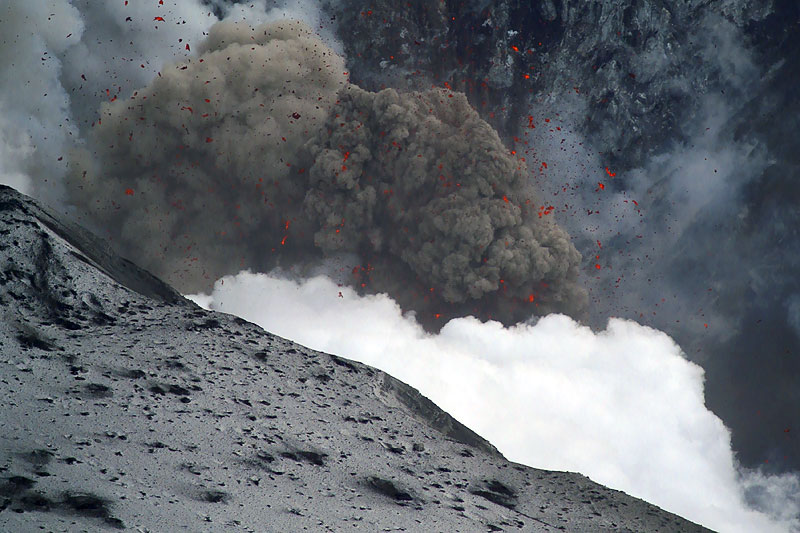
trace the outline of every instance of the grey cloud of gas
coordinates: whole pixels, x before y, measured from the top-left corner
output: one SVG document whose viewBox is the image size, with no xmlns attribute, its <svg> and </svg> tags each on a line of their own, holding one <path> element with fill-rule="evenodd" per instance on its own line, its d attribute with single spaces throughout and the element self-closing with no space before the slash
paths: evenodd
<svg viewBox="0 0 800 533">
<path fill-rule="evenodd" d="M 285 20 L 255 27 L 227 21 L 215 24 L 195 55 L 164 68 L 149 85 L 102 104 L 86 145 L 71 154 L 67 188 L 70 199 L 119 250 L 185 292 L 207 291 L 216 279 L 246 268 L 263 271 L 279 266 L 308 265 L 336 255 L 358 258 L 347 281 L 364 293 L 388 292 L 406 310 L 416 312 L 423 323 L 467 313 L 508 323 L 556 310 L 578 315 L 587 299 L 577 280 L 580 255 L 529 184 L 524 160 L 509 150 L 460 93 L 439 89 L 403 94 L 391 89 L 371 93 L 349 83 L 344 60 L 300 22 Z"/>
</svg>

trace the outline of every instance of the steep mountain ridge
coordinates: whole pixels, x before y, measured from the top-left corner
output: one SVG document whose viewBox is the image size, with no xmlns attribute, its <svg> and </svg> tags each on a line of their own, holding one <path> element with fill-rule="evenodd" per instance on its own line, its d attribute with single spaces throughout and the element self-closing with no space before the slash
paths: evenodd
<svg viewBox="0 0 800 533">
<path fill-rule="evenodd" d="M 147 531 L 340 531 L 346 529 L 420 531 L 708 531 L 640 500 L 601 486 L 578 474 L 539 470 L 508 462 L 492 446 L 407 385 L 366 365 L 311 350 L 266 332 L 242 319 L 201 309 L 146 272 L 110 252 L 97 238 L 10 188 L 0 186 L 0 390 L 6 400 L 0 420 L 0 529 L 8 531 L 90 531 L 107 528 Z"/>
</svg>

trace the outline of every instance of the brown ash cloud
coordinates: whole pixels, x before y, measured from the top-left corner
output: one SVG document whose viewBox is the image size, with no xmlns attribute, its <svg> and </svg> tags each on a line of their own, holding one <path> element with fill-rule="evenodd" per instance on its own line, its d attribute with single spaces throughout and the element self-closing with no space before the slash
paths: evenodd
<svg viewBox="0 0 800 533">
<path fill-rule="evenodd" d="M 88 146 L 74 154 L 67 186 L 71 199 L 121 252 L 187 293 L 207 291 L 217 278 L 243 270 L 302 269 L 331 257 L 356 257 L 346 281 L 364 293 L 386 292 L 433 330 L 451 316 L 471 315 L 511 323 L 556 310 L 579 315 L 587 297 L 576 281 L 580 255 L 531 187 L 524 160 L 507 149 L 491 126 L 481 119 L 463 94 L 441 89 L 402 94 L 390 89 L 370 93 L 348 83 L 344 61 L 299 21 L 283 21 L 252 28 L 242 23 L 216 23 L 195 57 L 164 69 L 150 84 L 126 97 L 103 103 Z"/>
</svg>

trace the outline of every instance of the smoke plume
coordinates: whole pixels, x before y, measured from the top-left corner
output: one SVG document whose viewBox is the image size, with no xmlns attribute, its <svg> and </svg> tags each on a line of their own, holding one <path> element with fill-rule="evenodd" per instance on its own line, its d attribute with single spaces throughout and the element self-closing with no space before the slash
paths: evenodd
<svg viewBox="0 0 800 533">
<path fill-rule="evenodd" d="M 343 61 L 310 32 L 303 23 L 286 21 L 254 27 L 228 22 L 214 25 L 196 57 L 169 67 L 148 86 L 132 93 L 131 97 L 104 103 L 90 141 L 95 151 L 78 166 L 69 184 L 73 201 L 90 213 L 99 226 L 106 229 L 119 249 L 185 291 L 202 289 L 221 276 L 247 266 L 267 266 L 297 215 L 306 191 L 298 152 L 309 136 L 321 125 L 340 88 L 347 82 Z"/>
<path fill-rule="evenodd" d="M 0 32 L 3 36 L 0 48 L 0 183 L 12 186 L 27 194 L 34 194 L 41 199 L 52 201 L 60 197 L 61 179 L 66 170 L 65 153 L 78 131 L 68 117 L 69 96 L 60 83 L 62 64 L 58 57 L 80 42 L 84 27 L 79 11 L 68 3 L 56 2 L 46 6 L 33 2 L 0 2 Z"/>
<path fill-rule="evenodd" d="M 325 127 L 308 145 L 315 162 L 310 172 L 311 182 L 305 204 L 307 214 L 321 227 L 315 234 L 315 245 L 328 252 L 357 252 L 374 266 L 363 276 L 376 292 L 387 292 L 402 301 L 409 293 L 428 303 L 423 321 L 431 315 L 471 314 L 512 322 L 555 309 L 577 313 L 584 299 L 575 282 L 580 257 L 564 231 L 552 221 L 548 208 L 542 205 L 528 183 L 525 163 L 504 147 L 496 132 L 472 109 L 463 94 L 442 90 L 401 94 L 389 88 L 376 94 L 351 86 L 340 95 L 340 101 Z"/>
<path fill-rule="evenodd" d="M 276 266 L 311 265 L 323 258 L 354 254 L 359 259 L 347 281 L 365 293 L 387 292 L 428 326 L 465 313 L 510 323 L 553 311 L 580 313 L 586 298 L 576 282 L 580 257 L 565 231 L 552 220 L 552 207 L 541 204 L 527 179 L 526 161 L 505 147 L 496 132 L 478 116 L 463 94 L 444 90 L 400 94 L 391 88 L 373 94 L 348 83 L 343 59 L 298 21 L 283 21 L 252 28 L 242 23 L 222 22 L 213 26 L 195 57 L 176 64 L 127 98 L 105 102 L 91 136 L 92 154 L 78 154 L 69 187 L 73 200 L 105 230 L 118 249 L 185 292 L 207 291 L 218 277 L 248 268 L 265 271 Z"/>
</svg>

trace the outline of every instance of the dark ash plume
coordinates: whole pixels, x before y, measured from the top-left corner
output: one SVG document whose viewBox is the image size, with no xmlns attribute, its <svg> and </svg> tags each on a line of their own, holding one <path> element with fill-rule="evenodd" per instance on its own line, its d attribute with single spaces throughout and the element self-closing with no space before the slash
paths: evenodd
<svg viewBox="0 0 800 533">
<path fill-rule="evenodd" d="M 185 293 L 208 289 L 218 277 L 249 267 L 268 268 L 274 261 L 275 251 L 293 238 L 289 233 L 305 193 L 303 163 L 299 158 L 300 148 L 323 122 L 338 92 L 347 83 L 343 60 L 322 43 L 302 22 L 286 21 L 254 27 L 224 21 L 213 26 L 196 59 L 177 64 L 165 71 L 148 86 L 133 93 L 129 99 L 104 103 L 92 137 L 94 166 L 84 162 L 69 182 L 72 199 L 117 244 L 117 248 Z"/>
<path fill-rule="evenodd" d="M 375 94 L 348 84 L 343 60 L 299 22 L 287 21 L 255 27 L 225 22 L 214 25 L 197 58 L 176 65 L 127 99 L 104 103 L 92 138 L 94 155 L 72 158 L 76 169 L 68 185 L 73 200 L 112 240 L 119 250 L 185 292 L 207 291 L 218 277 L 248 268 L 264 272 L 276 266 L 310 266 L 325 257 L 355 254 L 359 261 L 348 281 L 365 293 L 386 292 L 432 329 L 450 317 L 468 314 L 512 323 L 552 311 L 579 313 L 587 298 L 576 282 L 580 255 L 529 185 L 524 160 L 507 149 L 492 128 L 478 116 L 463 94 L 442 90 L 404 94 L 388 89 Z"/>
<path fill-rule="evenodd" d="M 463 94 L 441 89 L 401 94 L 390 88 L 374 94 L 352 85 L 340 93 L 340 100 L 326 125 L 308 145 L 315 162 L 310 172 L 311 184 L 305 200 L 306 213 L 321 227 L 314 235 L 315 245 L 327 252 L 356 252 L 371 264 L 363 276 L 373 292 L 387 292 L 404 304 L 410 293 L 420 302 L 410 308 L 423 312 L 422 320 L 468 314 L 510 323 L 555 310 L 577 313 L 586 299 L 576 282 L 580 257 L 567 235 L 552 219 L 529 184 L 524 160 L 508 151 L 494 130 L 478 116 Z"/>
</svg>

